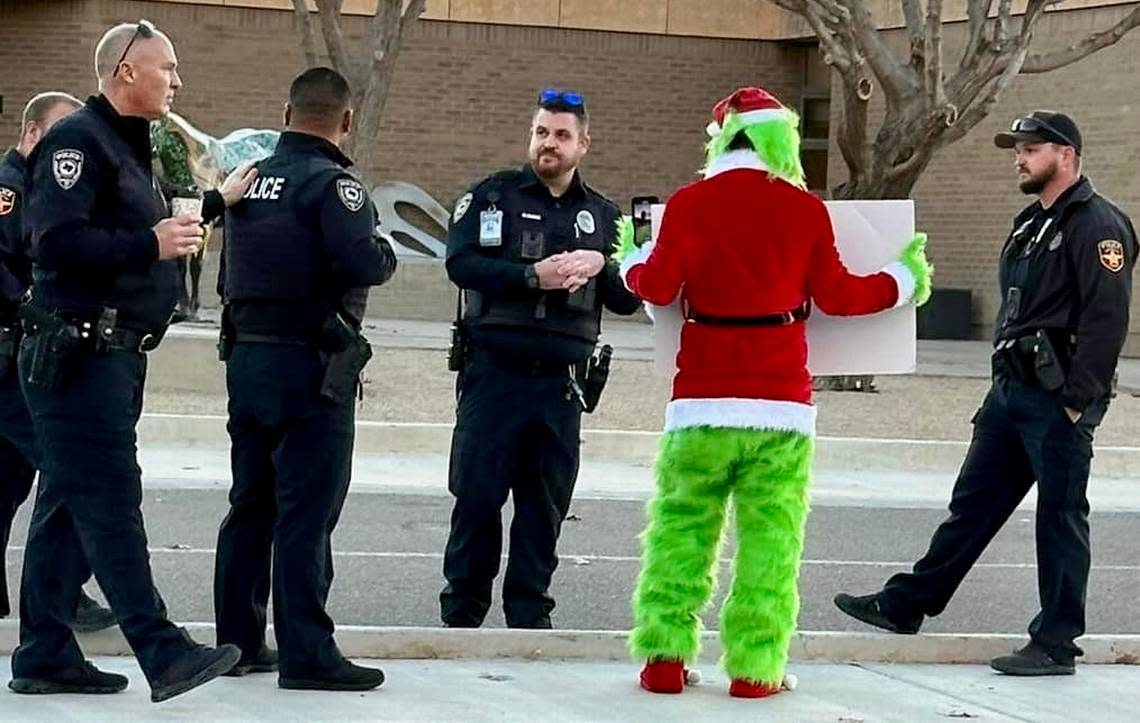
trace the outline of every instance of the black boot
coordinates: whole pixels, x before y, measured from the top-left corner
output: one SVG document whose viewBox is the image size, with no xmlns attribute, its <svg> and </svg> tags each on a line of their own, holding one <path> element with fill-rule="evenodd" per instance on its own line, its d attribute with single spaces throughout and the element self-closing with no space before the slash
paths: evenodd
<svg viewBox="0 0 1140 723">
<path fill-rule="evenodd" d="M 44 676 L 32 677 L 14 677 L 9 683 L 9 689 L 20 694 L 105 694 L 118 693 L 128 686 L 128 678 L 122 675 L 101 671 L 89 662 L 85 661 L 82 666 L 64 670 Z"/>
<path fill-rule="evenodd" d="M 238 646 L 225 644 L 214 648 L 203 646 L 197 646 L 191 649 L 172 664 L 151 683 L 151 701 L 157 703 L 186 692 L 207 682 L 229 671 L 239 661 L 241 654 Z"/>
<path fill-rule="evenodd" d="M 96 632 L 114 626 L 117 621 L 112 611 L 102 606 L 81 590 L 75 617 L 70 625 L 73 631 L 80 633 Z"/>
<path fill-rule="evenodd" d="M 891 618 L 880 608 L 880 593 L 858 596 L 854 596 L 844 593 L 840 593 L 834 597 L 834 604 L 843 612 L 852 617 L 868 624 L 894 633 L 905 634 L 916 634 L 920 628 L 923 620 L 923 616 L 900 619 Z"/>
<path fill-rule="evenodd" d="M 995 658 L 991 662 L 991 668 L 1007 675 L 1016 676 L 1034 676 L 1071 675 L 1075 674 L 1075 665 L 1072 659 L 1065 660 L 1059 659 L 1032 640 L 1026 645 L 1012 654 Z"/>
<path fill-rule="evenodd" d="M 278 670 L 278 655 L 276 651 L 263 645 L 256 655 L 251 658 L 243 658 L 229 671 L 223 674 L 230 677 L 240 677 L 252 673 L 263 673 L 274 672 Z"/>
<path fill-rule="evenodd" d="M 348 691 L 361 691 L 373 689 L 381 685 L 385 679 L 383 671 L 377 668 L 358 666 L 346 660 L 338 666 L 331 669 L 295 675 L 280 675 L 278 682 L 279 688 L 294 689 Z"/>
</svg>

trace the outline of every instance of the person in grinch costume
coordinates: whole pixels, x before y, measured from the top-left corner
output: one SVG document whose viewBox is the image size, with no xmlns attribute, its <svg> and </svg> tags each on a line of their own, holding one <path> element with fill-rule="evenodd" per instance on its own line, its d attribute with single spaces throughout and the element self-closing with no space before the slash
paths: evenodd
<svg viewBox="0 0 1140 723">
<path fill-rule="evenodd" d="M 737 545 L 731 589 L 719 616 L 725 668 L 731 679 L 730 695 L 757 699 L 780 691 L 798 610 L 797 580 L 807 512 L 815 423 L 805 324 L 811 303 L 829 315 L 867 315 L 929 298 L 931 271 L 924 254 L 925 236 L 916 234 L 898 261 L 867 277 L 851 274 L 841 262 L 825 204 L 806 190 L 799 155 L 798 117 L 762 88 L 740 88 L 714 106 L 704 179 L 679 189 L 668 202 L 657 241 L 636 248 L 627 223 L 615 252 L 627 287 L 650 305 L 665 306 L 680 296 L 684 318 L 672 394 L 656 464 L 657 494 L 648 506 L 649 524 L 643 535 L 643 562 L 633 601 L 635 624 L 629 645 L 635 657 L 646 662 L 639 679 L 643 688 L 656 693 L 681 693 L 686 681 L 685 665 L 699 655 L 700 617 L 712 594 L 729 499 L 734 509 Z"/>
</svg>

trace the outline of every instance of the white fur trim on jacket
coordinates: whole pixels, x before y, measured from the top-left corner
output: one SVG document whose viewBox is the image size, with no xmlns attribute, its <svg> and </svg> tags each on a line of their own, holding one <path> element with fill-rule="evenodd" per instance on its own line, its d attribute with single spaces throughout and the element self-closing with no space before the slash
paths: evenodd
<svg viewBox="0 0 1140 723">
<path fill-rule="evenodd" d="M 883 272 L 887 273 L 895 280 L 898 291 L 898 298 L 893 308 L 897 308 L 907 304 L 913 299 L 916 287 L 916 280 L 912 272 L 903 263 L 896 261 L 883 268 Z"/>
<path fill-rule="evenodd" d="M 762 399 L 728 398 L 684 398 L 671 401 L 666 407 L 665 431 L 687 427 L 704 426 L 781 430 L 798 432 L 810 437 L 815 437 L 816 408 L 812 405 L 798 402 Z"/>
<path fill-rule="evenodd" d="M 725 153 L 712 161 L 703 172 L 706 179 L 724 172 L 741 169 L 748 169 L 768 172 L 769 168 L 758 156 L 754 150 L 746 149 L 737 149 Z"/>
<path fill-rule="evenodd" d="M 619 265 L 619 275 L 628 288 L 626 281 L 627 276 L 632 267 L 646 262 L 655 247 L 656 241 L 651 241 L 644 244 L 635 251 L 629 254 Z"/>
</svg>

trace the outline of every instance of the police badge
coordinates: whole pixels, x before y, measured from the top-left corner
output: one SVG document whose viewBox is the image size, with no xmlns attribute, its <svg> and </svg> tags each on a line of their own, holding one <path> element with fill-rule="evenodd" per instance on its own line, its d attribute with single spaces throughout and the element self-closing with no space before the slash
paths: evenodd
<svg viewBox="0 0 1140 723">
<path fill-rule="evenodd" d="M 589 210 L 581 210 L 577 215 L 576 222 L 579 229 L 582 233 L 591 234 L 595 232 L 595 219 Z"/>
<path fill-rule="evenodd" d="M 1099 259 L 1102 266 L 1110 272 L 1116 273 L 1122 270 L 1125 264 L 1124 247 L 1120 241 L 1112 239 L 1107 239 L 1099 242 L 1097 247 Z"/>
<path fill-rule="evenodd" d="M 0 187 L 0 216 L 4 216 L 9 214 L 14 210 L 15 206 L 16 194 L 14 190 L 6 187 Z"/>
<path fill-rule="evenodd" d="M 70 190 L 76 183 L 81 176 L 84 158 L 83 152 L 73 149 L 59 149 L 53 153 L 52 160 L 53 174 L 59 186 L 64 190 Z"/>
<path fill-rule="evenodd" d="M 341 178 L 337 180 L 336 188 L 338 196 L 346 208 L 352 212 L 357 212 L 364 206 L 365 198 L 365 193 L 363 188 L 360 183 L 352 179 Z"/>
</svg>

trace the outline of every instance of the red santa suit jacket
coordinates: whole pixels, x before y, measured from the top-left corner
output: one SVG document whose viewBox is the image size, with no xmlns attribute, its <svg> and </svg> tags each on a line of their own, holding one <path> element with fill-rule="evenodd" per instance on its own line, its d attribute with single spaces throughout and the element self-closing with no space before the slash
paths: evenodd
<svg viewBox="0 0 1140 723">
<path fill-rule="evenodd" d="M 672 303 L 680 292 L 683 306 L 702 316 L 749 317 L 785 313 L 809 300 L 829 315 L 856 315 L 872 313 L 907 303 L 914 294 L 915 278 L 901 263 L 894 263 L 877 273 L 862 277 L 849 272 L 839 258 L 827 209 L 818 198 L 768 174 L 754 152 L 740 149 L 725 154 L 708 168 L 705 179 L 679 189 L 669 200 L 656 243 L 646 244 L 620 264 L 627 288 L 647 302 L 663 306 Z M 815 418 L 804 321 L 782 326 L 722 326 L 690 322 L 683 323 L 671 402 L 666 411 L 666 430 L 698 425 L 789 430 L 814 436 Z"/>
</svg>

